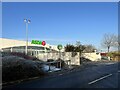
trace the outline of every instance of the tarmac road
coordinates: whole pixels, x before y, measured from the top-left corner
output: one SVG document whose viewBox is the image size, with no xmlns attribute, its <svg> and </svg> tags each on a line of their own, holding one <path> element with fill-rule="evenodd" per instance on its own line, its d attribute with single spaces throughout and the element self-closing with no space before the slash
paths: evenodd
<svg viewBox="0 0 120 90">
<path fill-rule="evenodd" d="M 119 79 L 120 73 L 120 61 L 119 63 L 117 62 L 98 63 L 100 62 L 96 63 L 92 63 L 88 68 L 84 68 L 84 70 L 80 70 L 82 69 L 75 70 L 69 73 L 56 75 L 56 76 L 47 77 L 40 79 L 29 81 L 7 87 L 6 86 L 7 90 L 9 88 L 16 88 L 14 89 L 21 88 L 118 88 L 120 85 L 120 83 L 117 81 L 120 81 L 120 77 Z"/>
</svg>

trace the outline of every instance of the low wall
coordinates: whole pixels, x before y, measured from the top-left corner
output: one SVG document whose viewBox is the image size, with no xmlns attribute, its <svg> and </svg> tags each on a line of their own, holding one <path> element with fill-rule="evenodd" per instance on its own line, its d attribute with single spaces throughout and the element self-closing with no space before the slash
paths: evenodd
<svg viewBox="0 0 120 90">
<path fill-rule="evenodd" d="M 70 61 L 72 62 L 69 62 L 73 65 L 80 65 L 80 63 L 79 52 L 73 52 L 75 53 L 71 52 L 63 52 L 59 53 L 41 53 L 37 54 L 37 56 L 36 57 L 44 61 L 47 61 L 49 59 L 58 60 L 59 58 L 65 61 L 71 60 Z M 101 60 L 101 57 L 100 53 L 82 53 L 82 57 L 83 57 L 92 61 L 96 61 Z M 75 54 L 77 55 L 74 55 Z"/>
<path fill-rule="evenodd" d="M 80 65 L 79 53 L 76 53 L 76 55 L 72 56 L 73 53 L 71 52 L 63 52 L 61 53 L 40 53 L 37 55 L 37 59 L 38 58 L 42 60 L 47 61 L 49 59 L 58 60 L 59 58 L 65 61 L 66 63 L 69 59 L 71 61 L 69 63 L 72 65 Z"/>
<path fill-rule="evenodd" d="M 101 56 L 100 53 L 83 53 L 82 56 L 83 57 L 88 59 L 92 61 L 96 61 L 101 60 Z"/>
</svg>

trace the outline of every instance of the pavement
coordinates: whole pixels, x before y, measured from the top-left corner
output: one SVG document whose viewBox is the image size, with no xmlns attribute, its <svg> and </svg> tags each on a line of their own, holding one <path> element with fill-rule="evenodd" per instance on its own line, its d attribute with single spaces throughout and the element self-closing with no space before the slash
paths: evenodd
<svg viewBox="0 0 120 90">
<path fill-rule="evenodd" d="M 76 68 L 77 69 L 70 70 L 69 72 L 65 73 L 57 73 L 56 75 L 52 75 L 48 77 L 44 77 L 39 79 L 29 81 L 20 83 L 15 85 L 11 85 L 6 87 L 3 87 L 3 90 L 6 89 L 13 88 L 11 89 L 25 88 L 23 89 L 31 88 L 35 89 L 33 88 L 119 88 L 120 84 L 118 81 L 120 81 L 120 77 L 119 79 L 120 73 L 120 62 L 106 61 L 103 61 L 99 62 L 91 62 L 87 63 L 82 66 L 84 68 L 81 68 L 81 66 Z"/>
</svg>

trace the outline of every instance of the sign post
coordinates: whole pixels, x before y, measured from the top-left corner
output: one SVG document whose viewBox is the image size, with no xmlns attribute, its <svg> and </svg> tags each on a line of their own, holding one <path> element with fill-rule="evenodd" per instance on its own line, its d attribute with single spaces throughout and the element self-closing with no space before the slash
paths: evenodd
<svg viewBox="0 0 120 90">
<path fill-rule="evenodd" d="M 57 47 L 59 49 L 59 53 L 60 65 L 60 69 L 61 67 L 61 60 L 60 57 L 61 59 L 60 51 L 63 47 L 62 46 L 60 43 Z"/>
</svg>

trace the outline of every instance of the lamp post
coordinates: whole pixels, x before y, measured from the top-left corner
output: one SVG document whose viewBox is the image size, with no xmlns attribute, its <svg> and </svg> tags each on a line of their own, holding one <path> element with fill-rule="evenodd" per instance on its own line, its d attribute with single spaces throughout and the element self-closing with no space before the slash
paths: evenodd
<svg viewBox="0 0 120 90">
<path fill-rule="evenodd" d="M 62 66 L 61 63 L 62 65 L 61 58 L 60 50 L 63 48 L 61 44 L 60 44 L 56 47 L 59 49 L 59 53 L 60 65 L 60 70 Z"/>
<path fill-rule="evenodd" d="M 28 19 L 29 20 L 25 19 L 24 20 L 24 21 L 26 25 L 26 44 L 25 53 L 27 56 L 28 48 L 28 25 L 31 21 Z"/>
</svg>

